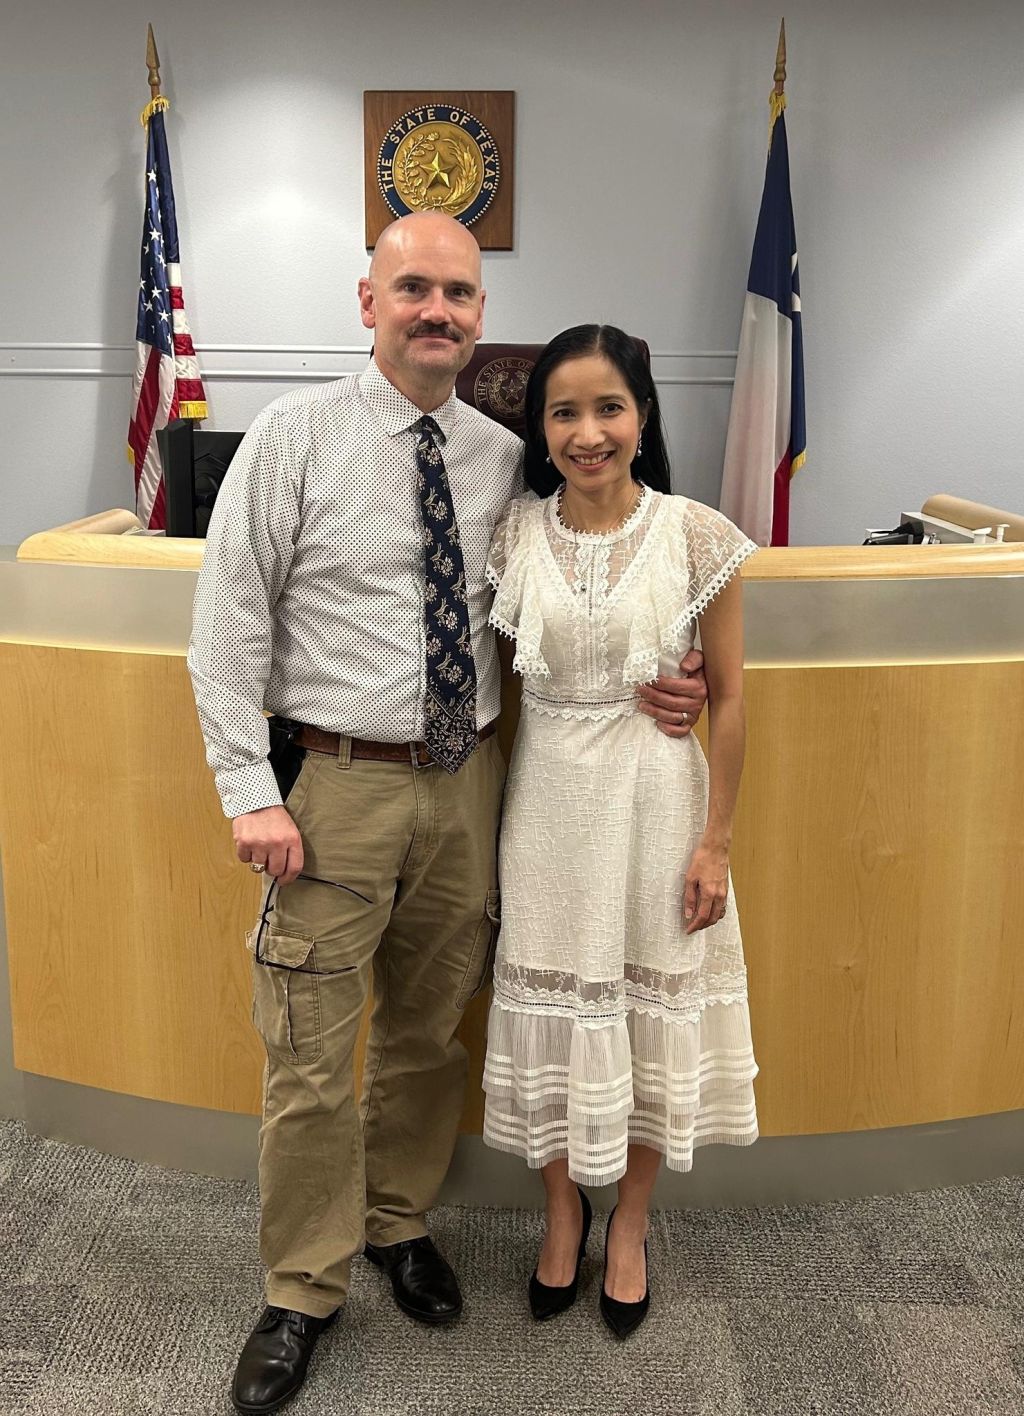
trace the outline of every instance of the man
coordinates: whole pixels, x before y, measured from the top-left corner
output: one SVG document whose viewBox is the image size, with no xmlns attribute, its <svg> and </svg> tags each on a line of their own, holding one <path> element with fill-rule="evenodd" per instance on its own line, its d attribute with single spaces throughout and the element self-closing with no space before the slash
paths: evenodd
<svg viewBox="0 0 1024 1416">
<path fill-rule="evenodd" d="M 451 1160 L 463 1098 L 467 1055 L 455 1036 L 464 1006 L 484 984 L 498 922 L 495 838 L 505 770 L 493 730 L 499 707 L 499 674 L 483 566 L 493 526 L 509 498 L 522 492 L 521 445 L 515 436 L 454 398 L 454 381 L 481 335 L 484 302 L 479 249 L 467 228 L 439 213 L 407 216 L 385 229 L 359 292 L 362 323 L 374 331 L 374 356 L 363 375 L 284 396 L 258 416 L 230 466 L 213 513 L 197 593 L 189 665 L 210 761 L 240 859 L 265 877 L 260 919 L 248 938 L 254 958 L 254 1019 L 268 1051 L 260 1145 L 261 1241 L 268 1305 L 239 1358 L 231 1398 L 240 1413 L 274 1412 L 300 1389 L 315 1342 L 346 1299 L 350 1258 L 361 1250 L 388 1274 L 399 1307 L 425 1323 L 457 1318 L 463 1304 L 455 1276 L 426 1233 L 425 1219 Z M 668 733 L 686 732 L 706 696 L 700 678 L 643 690 L 644 707 Z M 264 706 L 284 720 L 302 765 L 296 781 L 274 777 Z M 374 1007 L 359 1111 L 354 1103 L 353 1050 L 372 972 Z"/>
</svg>

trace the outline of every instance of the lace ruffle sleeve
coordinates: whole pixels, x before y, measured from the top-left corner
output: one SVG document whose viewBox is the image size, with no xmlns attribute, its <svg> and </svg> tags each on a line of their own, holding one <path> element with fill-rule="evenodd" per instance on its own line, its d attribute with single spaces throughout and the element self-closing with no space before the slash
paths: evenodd
<svg viewBox="0 0 1024 1416">
<path fill-rule="evenodd" d="M 521 518 L 521 499 L 515 499 L 509 503 L 499 518 L 494 528 L 486 561 L 485 576 L 492 589 L 497 590 L 500 586 L 506 572 L 510 557 L 516 546 Z"/>
<path fill-rule="evenodd" d="M 683 520 L 688 581 L 686 613 L 689 619 L 699 615 L 716 597 L 745 561 L 758 549 L 757 545 L 719 511 L 688 499 Z"/>
<path fill-rule="evenodd" d="M 548 677 L 549 670 L 541 650 L 543 627 L 536 590 L 528 570 L 530 525 L 535 520 L 540 504 L 535 496 L 531 495 L 511 501 L 495 526 L 484 575 L 496 592 L 488 622 L 499 633 L 516 640 L 515 671 L 526 676 Z"/>
<path fill-rule="evenodd" d="M 690 637 L 692 625 L 758 547 L 721 512 L 684 497 L 672 497 L 669 523 L 649 578 L 649 601 L 633 620 L 623 681 L 636 684 L 648 682 L 657 676 L 660 655 L 679 652 Z"/>
</svg>

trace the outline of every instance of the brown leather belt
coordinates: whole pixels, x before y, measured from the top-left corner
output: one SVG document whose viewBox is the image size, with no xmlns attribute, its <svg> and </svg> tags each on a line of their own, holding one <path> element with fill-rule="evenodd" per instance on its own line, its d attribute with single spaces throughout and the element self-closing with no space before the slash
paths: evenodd
<svg viewBox="0 0 1024 1416">
<path fill-rule="evenodd" d="M 356 759 L 395 762 L 410 762 L 420 766 L 430 765 L 434 762 L 424 742 L 387 743 L 351 738 L 351 758 Z M 342 740 L 342 735 L 304 724 L 292 738 L 295 744 L 308 750 L 335 756 L 339 756 Z M 477 740 L 481 743 L 494 734 L 497 726 L 492 722 L 479 732 Z"/>
</svg>

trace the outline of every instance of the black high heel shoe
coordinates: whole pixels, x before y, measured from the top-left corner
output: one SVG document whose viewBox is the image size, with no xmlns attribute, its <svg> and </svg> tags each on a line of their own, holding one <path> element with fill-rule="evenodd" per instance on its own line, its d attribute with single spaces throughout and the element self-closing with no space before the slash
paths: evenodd
<svg viewBox="0 0 1024 1416">
<path fill-rule="evenodd" d="M 610 1214 L 606 1231 L 605 1254 L 605 1264 L 599 1304 L 601 1314 L 606 1324 L 617 1338 L 624 1339 L 632 1334 L 646 1318 L 650 1304 L 649 1275 L 644 1296 L 636 1302 L 630 1303 L 613 1299 L 606 1294 L 604 1283 L 607 1274 L 608 1252 L 608 1240 L 616 1206 Z M 647 1275 L 647 1243 L 645 1238 L 644 1245 L 645 1267 L 645 1275 Z"/>
<path fill-rule="evenodd" d="M 581 1266 L 584 1258 L 592 1220 L 592 1209 L 586 1193 L 577 1185 L 582 1207 L 583 1224 L 574 1277 L 567 1286 L 549 1286 L 539 1281 L 536 1268 L 530 1278 L 528 1288 L 531 1313 L 536 1321 L 546 1321 L 571 1307 L 576 1299 Z"/>
</svg>

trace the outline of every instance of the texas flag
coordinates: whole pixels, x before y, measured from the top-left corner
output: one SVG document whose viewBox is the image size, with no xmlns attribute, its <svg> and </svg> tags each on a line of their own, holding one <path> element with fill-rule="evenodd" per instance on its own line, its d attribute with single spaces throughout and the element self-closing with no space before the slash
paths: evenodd
<svg viewBox="0 0 1024 1416">
<path fill-rule="evenodd" d="M 760 546 L 789 544 L 789 488 L 791 476 L 804 464 L 806 453 L 802 336 L 797 250 L 790 187 L 784 95 L 773 95 L 769 148 L 764 186 L 748 278 L 726 447 L 720 509 Z"/>
</svg>

